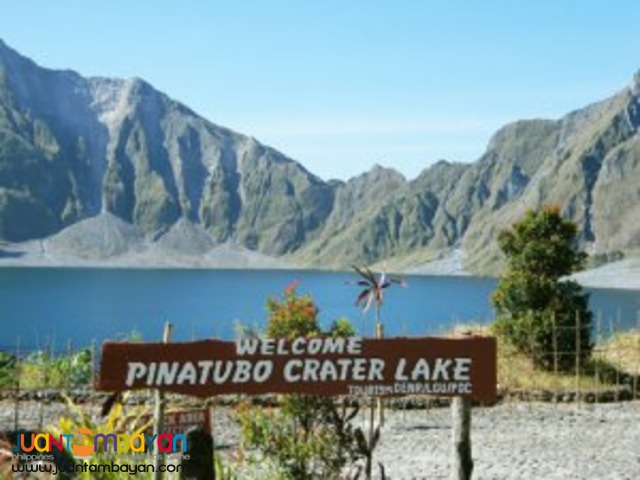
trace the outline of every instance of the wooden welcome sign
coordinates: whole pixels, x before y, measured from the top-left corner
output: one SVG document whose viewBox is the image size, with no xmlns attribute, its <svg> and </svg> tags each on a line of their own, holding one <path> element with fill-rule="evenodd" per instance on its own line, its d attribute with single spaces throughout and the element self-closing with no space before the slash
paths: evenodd
<svg viewBox="0 0 640 480">
<path fill-rule="evenodd" d="M 375 339 L 322 337 L 318 338 L 297 338 L 293 340 L 252 338 L 232 342 L 216 340 L 170 343 L 128 343 L 104 342 L 98 389 L 112 391 L 150 388 L 202 397 L 241 393 L 247 394 L 288 393 L 321 395 L 384 396 L 415 394 L 429 394 L 441 396 L 461 396 L 488 403 L 494 402 L 496 397 L 496 343 L 493 337 L 471 337 L 459 339 L 437 338 L 399 338 Z"/>
</svg>

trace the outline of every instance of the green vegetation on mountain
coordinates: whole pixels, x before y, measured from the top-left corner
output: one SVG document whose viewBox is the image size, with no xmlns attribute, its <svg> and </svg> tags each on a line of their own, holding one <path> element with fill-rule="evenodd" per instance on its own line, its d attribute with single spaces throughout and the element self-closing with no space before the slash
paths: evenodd
<svg viewBox="0 0 640 480">
<path fill-rule="evenodd" d="M 158 239 L 182 219 L 204 228 L 214 243 L 228 242 L 303 265 L 340 268 L 355 263 L 389 262 L 391 266 L 436 258 L 453 250 L 463 250 L 467 270 L 496 274 L 504 261 L 493 241 L 500 230 L 518 219 L 527 209 L 549 204 L 562 205 L 562 214 L 579 225 L 581 246 L 600 258 L 637 252 L 640 245 L 640 191 L 636 186 L 640 180 L 640 76 L 614 97 L 571 113 L 558 120 L 530 120 L 511 123 L 497 132 L 478 161 L 470 165 L 441 161 L 424 170 L 416 179 L 408 181 L 395 171 L 378 167 L 346 182 L 323 181 L 286 156 L 254 140 L 211 123 L 139 79 L 84 78 L 74 72 L 46 70 L 18 54 L 0 41 L 0 240 L 16 242 L 47 237 L 106 211 L 135 226 L 149 240 Z"/>
</svg>

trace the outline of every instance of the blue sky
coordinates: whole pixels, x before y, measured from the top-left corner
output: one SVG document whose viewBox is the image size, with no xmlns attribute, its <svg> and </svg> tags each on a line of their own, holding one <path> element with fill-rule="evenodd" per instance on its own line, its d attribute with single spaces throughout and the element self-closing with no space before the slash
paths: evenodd
<svg viewBox="0 0 640 480">
<path fill-rule="evenodd" d="M 396 168 L 410 178 L 438 159 L 473 161 L 481 155 L 492 133 L 506 122 L 523 118 L 554 118 L 615 93 L 629 83 L 634 72 L 640 68 L 640 1 L 446 1 L 304 0 L 234 1 L 17 0 L 4 3 L 0 12 L 0 37 L 15 49 L 50 68 L 69 68 L 91 76 L 141 77 L 215 123 L 235 129 L 283 151 L 323 178 L 346 178 L 365 171 L 376 163 Z"/>
</svg>

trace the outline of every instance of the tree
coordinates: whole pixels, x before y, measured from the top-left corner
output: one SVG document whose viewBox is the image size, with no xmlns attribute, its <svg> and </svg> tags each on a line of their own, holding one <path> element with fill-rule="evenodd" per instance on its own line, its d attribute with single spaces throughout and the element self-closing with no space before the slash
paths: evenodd
<svg viewBox="0 0 640 480">
<path fill-rule="evenodd" d="M 563 218 L 558 206 L 547 206 L 538 211 L 528 210 L 520 221 L 498 235 L 498 242 L 501 250 L 507 257 L 507 266 L 492 296 L 492 301 L 497 314 L 496 331 L 533 359 L 535 365 L 550 370 L 554 365 L 566 371 L 576 364 L 577 340 L 580 346 L 579 361 L 583 363 L 590 355 L 592 346 L 591 339 L 592 314 L 588 307 L 588 297 L 577 282 L 563 278 L 584 267 L 587 255 L 576 248 L 577 227 L 574 223 Z M 577 334 L 576 328 L 578 321 L 581 328 Z"/>
</svg>

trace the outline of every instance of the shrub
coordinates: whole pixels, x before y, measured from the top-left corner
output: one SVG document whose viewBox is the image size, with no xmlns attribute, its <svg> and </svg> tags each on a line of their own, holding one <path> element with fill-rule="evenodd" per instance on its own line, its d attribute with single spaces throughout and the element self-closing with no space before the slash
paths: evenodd
<svg viewBox="0 0 640 480">
<path fill-rule="evenodd" d="M 580 325 L 579 338 L 579 361 L 583 362 L 589 358 L 592 349 L 591 336 L 592 313 L 588 310 L 588 297 L 576 281 L 562 279 L 584 266 L 586 255 L 575 247 L 577 228 L 575 224 L 562 218 L 558 207 L 546 207 L 539 211 L 529 210 L 523 218 L 509 229 L 500 233 L 498 240 L 501 250 L 507 257 L 507 268 L 491 298 L 498 317 L 495 326 L 496 333 L 502 335 L 522 352 L 530 356 L 538 367 L 551 370 L 557 357 L 559 369 L 567 370 L 575 365 L 578 347 L 576 331 L 577 319 Z M 560 353 L 554 356 L 554 350 Z"/>
<path fill-rule="evenodd" d="M 16 380 L 17 368 L 17 364 L 15 356 L 9 353 L 0 350 L 0 388 L 9 388 L 15 386 Z"/>
<path fill-rule="evenodd" d="M 19 367 L 15 372 L 19 377 L 21 385 L 25 387 L 56 387 L 60 388 L 86 385 L 90 382 L 92 373 L 92 364 L 91 353 L 89 349 L 85 349 L 76 353 L 52 356 L 43 350 L 34 351 L 21 361 Z"/>
<path fill-rule="evenodd" d="M 142 418 L 150 413 L 146 407 L 127 407 L 125 403 L 128 396 L 126 392 L 122 397 L 118 396 L 112 397 L 117 399 L 105 417 L 101 418 L 93 417 L 73 403 L 72 399 L 66 398 L 69 414 L 59 419 L 58 423 L 47 427 L 46 431 L 56 436 L 63 434 L 75 434 L 83 429 L 91 430 L 94 434 L 101 433 L 118 433 L 125 432 L 133 434 L 143 433 L 149 427 L 151 422 L 143 423 Z M 82 480 L 109 480 L 123 478 L 123 473 L 109 472 L 107 468 L 99 472 L 91 471 L 91 466 L 110 465 L 115 459 L 96 454 L 83 461 L 89 465 L 89 470 L 76 472 L 75 478 Z M 119 466 L 126 465 L 133 467 L 139 463 L 129 457 L 118 457 L 117 462 Z M 136 478 L 150 479 L 153 475 L 137 472 Z M 131 431 L 131 425 L 136 425 L 135 431 Z M 145 457 L 140 457 L 140 462 L 145 462 Z"/>
<path fill-rule="evenodd" d="M 241 427 L 244 446 L 258 450 L 277 473 L 270 474 L 279 478 L 297 480 L 338 478 L 344 467 L 350 462 L 354 462 L 360 458 L 355 430 L 350 423 L 358 409 L 349 410 L 338 406 L 335 398 L 306 395 L 282 395 L 280 399 L 280 408 L 276 410 L 264 410 L 254 409 L 244 404 L 238 408 L 238 417 Z M 295 283 L 286 288 L 283 299 L 269 299 L 267 305 L 268 313 L 267 336 L 279 338 L 294 338 L 302 336 L 341 335 L 353 335 L 354 329 L 346 319 L 336 320 L 327 332 L 323 332 L 318 322 L 318 309 L 309 295 L 297 296 Z"/>
</svg>

